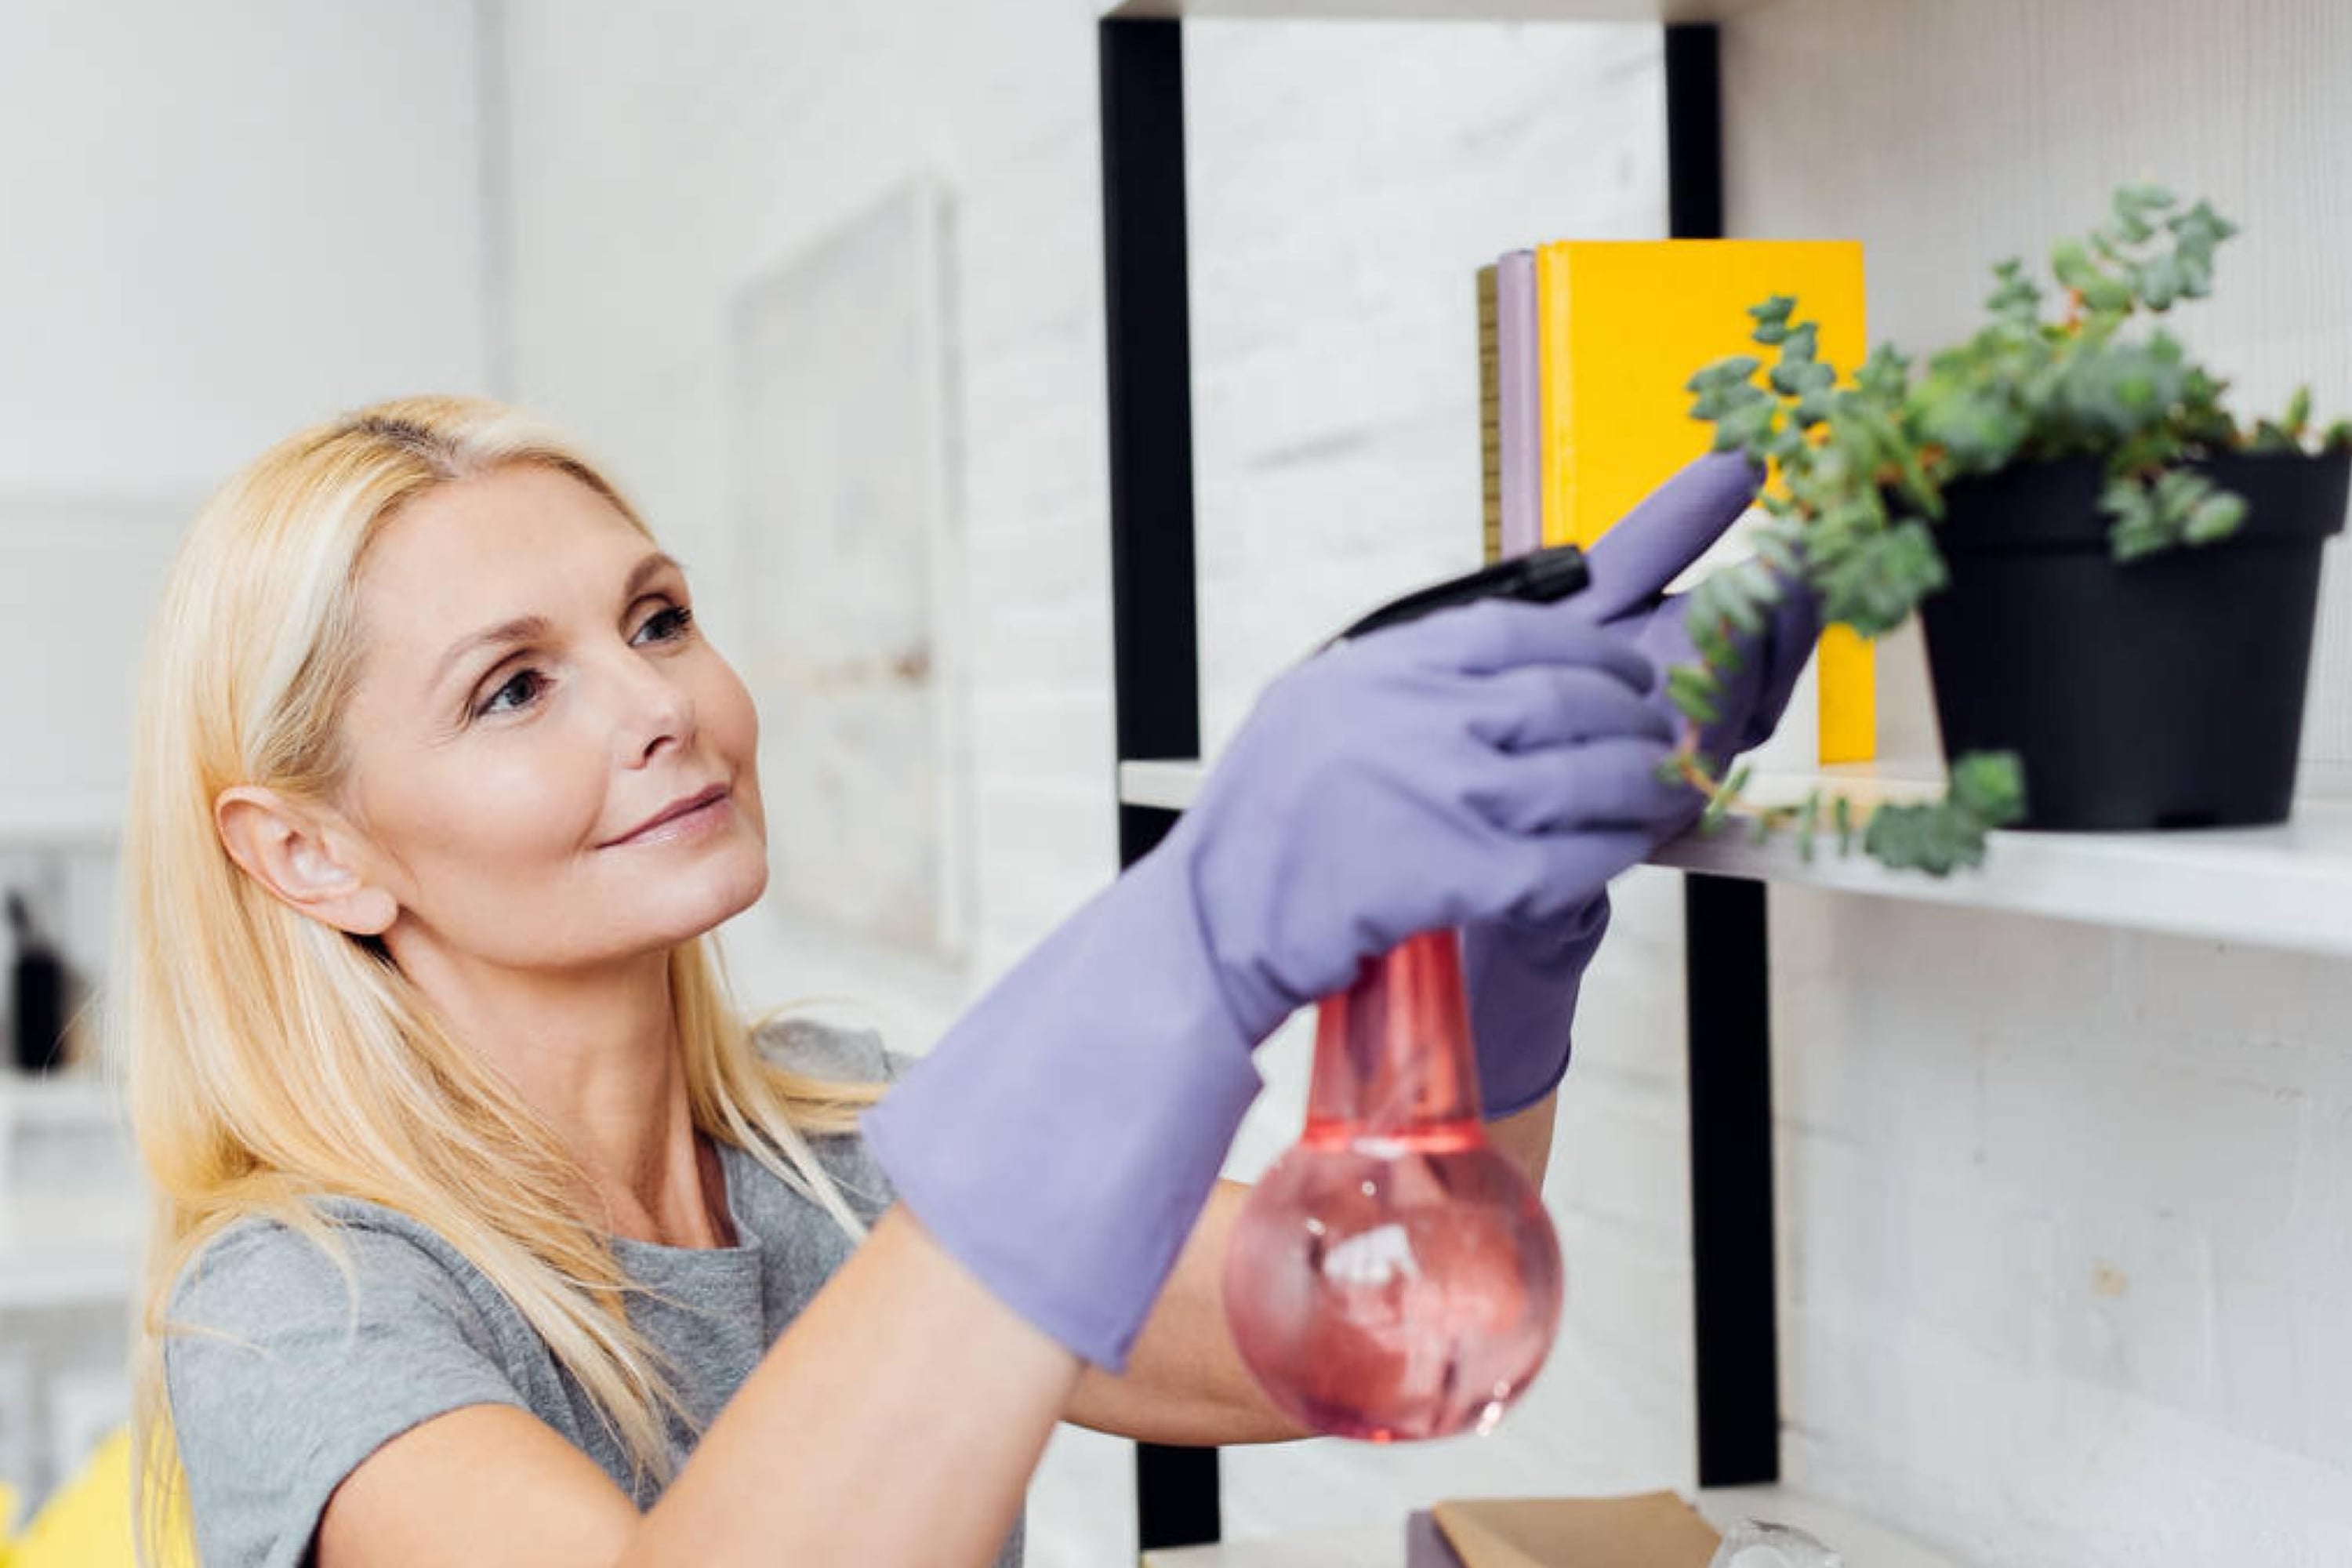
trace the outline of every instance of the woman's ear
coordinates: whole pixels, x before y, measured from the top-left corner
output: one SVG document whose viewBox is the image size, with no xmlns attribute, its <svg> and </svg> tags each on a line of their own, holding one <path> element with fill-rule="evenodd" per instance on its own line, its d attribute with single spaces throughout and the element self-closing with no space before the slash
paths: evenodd
<svg viewBox="0 0 2352 1568">
<path fill-rule="evenodd" d="M 239 867 L 274 897 L 299 912 L 354 936 L 377 936 L 392 926 L 399 908 L 391 891 L 371 882 L 344 853 L 339 837 L 318 814 L 264 786 L 237 785 L 223 791 L 215 804 L 215 826 L 226 851 Z"/>
</svg>

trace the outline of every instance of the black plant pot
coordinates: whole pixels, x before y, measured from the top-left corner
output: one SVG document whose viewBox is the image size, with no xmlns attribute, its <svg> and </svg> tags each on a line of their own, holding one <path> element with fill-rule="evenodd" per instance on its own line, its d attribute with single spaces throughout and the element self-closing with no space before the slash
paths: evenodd
<svg viewBox="0 0 2352 1568">
<path fill-rule="evenodd" d="M 2345 525 L 2348 455 L 2232 455 L 2198 465 L 2218 486 L 2245 498 L 2249 513 L 2241 532 L 2217 544 L 2176 549 L 2126 563 L 2111 556 L 2101 466 L 2088 458 L 2025 466 L 1950 485 L 1938 542 L 1950 567 L 1950 585 L 1920 605 L 1946 755 L 2009 749 L 2022 758 L 2029 828 L 2121 831 L 2283 822 L 2291 811 L 2323 544 Z"/>
</svg>

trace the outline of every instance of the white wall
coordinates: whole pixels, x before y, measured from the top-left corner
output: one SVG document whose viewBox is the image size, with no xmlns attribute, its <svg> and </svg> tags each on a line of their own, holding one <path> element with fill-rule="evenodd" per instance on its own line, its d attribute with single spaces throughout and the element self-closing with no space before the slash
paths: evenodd
<svg viewBox="0 0 2352 1568">
<path fill-rule="evenodd" d="M 2078 929 L 1787 894 L 1777 897 L 1786 1405 L 1790 1469 L 1995 1562 L 2091 1566 L 2147 1561 L 2334 1562 L 2352 1516 L 2351 1375 L 2328 1331 L 2352 1306 L 2352 1053 L 2342 1041 L 2343 966 Z M 1094 29 L 1086 0 L 881 7 L 737 1 L 687 9 L 514 0 L 503 4 L 514 388 L 603 449 L 707 578 L 731 559 L 727 317 L 737 290 L 916 168 L 940 173 L 955 198 L 978 784 L 981 953 L 971 975 L 913 973 L 747 927 L 754 999 L 814 987 L 866 993 L 919 1045 L 960 999 L 1111 873 L 1113 856 Z M 1222 739 L 1263 680 L 1353 609 L 1475 557 L 1475 439 L 1470 270 L 1503 246 L 1550 236 L 1660 233 L 1663 184 L 1656 35 L 1640 29 L 1198 25 L 1189 45 L 1205 729 Z M 2347 127 L 2324 92 L 2352 63 L 2328 0 L 2197 5 L 1793 0 L 1727 37 L 1735 222 L 1748 232 L 1858 235 L 1869 244 L 1876 333 L 1944 332 L 1973 304 L 1992 256 L 2084 218 L 2113 178 L 2158 173 L 2213 195 L 2250 232 L 2223 253 L 2249 394 L 2274 398 L 2304 351 L 2325 409 L 2352 409 L 2339 290 L 2325 261 L 2348 237 L 2332 168 Z M 1549 1190 L 1572 1271 L 1569 1325 L 1547 1376 L 1496 1438 L 1408 1451 L 1307 1445 L 1226 1456 L 1231 1533 L 1376 1521 L 1433 1495 L 1634 1488 L 1690 1479 L 1689 1300 L 1677 884 L 1646 873 L 1623 885 L 1620 922 L 1590 986 Z M 1034 1493 L 1033 1559 L 1043 1567 L 1115 1561 L 1129 1540 L 1123 1450 L 1076 1435 L 1058 1441 Z M 1304 1037 L 1295 1029 L 1268 1049 L 1274 1084 L 1233 1168 L 1252 1171 L 1296 1129 Z M 2347 758 L 2345 640 L 2335 632 L 2314 701 L 2313 761 Z M 1897 731 L 1927 732 L 1897 660 Z"/>
<path fill-rule="evenodd" d="M 0 10 L 0 181 L 9 237 L 0 247 L 0 849 L 24 849 L 65 827 L 84 843 L 107 837 L 124 780 L 132 672 L 146 618 L 177 535 L 209 489 L 276 437 L 349 405 L 409 390 L 482 390 L 488 341 L 473 5 L 457 0 L 361 10 L 289 0 L 230 0 L 197 7 L 144 0 L 21 0 Z M 105 914 L 86 896 L 68 917 L 79 957 L 100 959 Z"/>
<path fill-rule="evenodd" d="M 2352 1367 L 2339 1331 L 2352 1310 L 2352 964 L 2227 946 L 1784 892 L 1774 897 L 1790 1464 L 1831 1489 L 1881 1499 L 1987 1562 L 2049 1565 L 2181 1562 L 2339 1563 L 2352 1531 Z M 2051 238 L 2088 227 L 2118 182 L 2149 176 L 2211 201 L 2244 230 L 2220 250 L 2215 300 L 2178 311 L 2174 330 L 2232 376 L 2244 409 L 2273 411 L 2305 380 L 2330 416 L 2352 413 L 2352 303 L 2339 262 L 2352 223 L 2340 168 L 2351 138 L 2352 13 L 2326 0 L 1914 3 L 1790 0 L 1725 37 L 1731 223 L 1759 236 L 1846 232 L 1866 243 L 1874 336 L 1935 343 L 1967 329 L 2000 255 L 2044 259 Z M 2352 755 L 2352 576 L 2340 542 L 2332 551 L 2305 739 L 2305 782 L 2340 790 Z"/>
<path fill-rule="evenodd" d="M 28 889 L 84 978 L 97 979 L 107 962 L 116 830 L 127 764 L 132 675 L 171 550 L 205 492 L 272 440 L 342 407 L 400 392 L 485 389 L 489 342 L 475 14 L 471 0 L 416 0 L 396 6 L 321 5 L 304 0 L 10 0 L 0 16 L 0 886 Z M 92 1436 L 125 1413 L 122 1314 L 73 1308 L 0 1316 L 0 1473 L 37 1501 Z M 59 1125 L 0 1161 L 0 1197 L 35 1203 L 41 1173 L 82 1193 L 128 1177 L 128 1149 L 112 1174 L 74 1141 L 115 1131 Z"/>
</svg>

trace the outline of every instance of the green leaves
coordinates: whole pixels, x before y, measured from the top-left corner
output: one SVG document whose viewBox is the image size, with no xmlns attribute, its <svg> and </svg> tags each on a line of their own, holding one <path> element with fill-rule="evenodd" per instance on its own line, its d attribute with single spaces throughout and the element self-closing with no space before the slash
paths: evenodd
<svg viewBox="0 0 2352 1568">
<path fill-rule="evenodd" d="M 2013 753 L 1969 753 L 1955 763 L 1946 796 L 1939 802 L 1881 806 L 1871 815 L 1864 833 L 1864 850 L 1892 868 L 1916 868 L 1937 876 L 1982 863 L 1989 831 L 2021 819 L 2024 805 L 2021 766 Z"/>
<path fill-rule="evenodd" d="M 2168 469 L 2145 480 L 2134 478 L 2111 479 L 2100 499 L 2101 510 L 2115 520 L 2108 537 L 2116 561 L 2128 562 L 2179 545 L 2207 545 L 2234 534 L 2244 521 L 2247 508 L 2242 497 L 2219 489 L 2205 475 L 2186 469 Z"/>
<path fill-rule="evenodd" d="M 2279 419 L 2261 421 L 2245 436 L 2221 401 L 2228 385 L 2147 319 L 2210 291 L 2215 249 L 2238 230 L 2203 201 L 2186 207 L 2164 186 L 2128 184 L 2115 191 L 2105 222 L 2051 247 L 2050 275 L 2063 293 L 2057 319 L 2044 319 L 2045 290 L 2017 258 L 1998 262 L 1982 326 L 1919 365 L 1884 343 L 1845 379 L 1819 355 L 1819 324 L 1801 318 L 1795 298 L 1779 294 L 1749 309 L 1752 342 L 1773 355 L 1720 359 L 1689 379 L 1693 416 L 1714 425 L 1716 448 L 1771 464 L 1780 482 L 1751 563 L 1712 577 L 1692 595 L 1690 630 L 1701 663 L 1668 674 L 1675 707 L 1696 726 L 1718 718 L 1723 679 L 1739 667 L 1738 633 L 1758 628 L 1784 583 L 1801 577 L 1822 595 L 1823 618 L 1874 637 L 1897 627 L 1948 579 L 1936 535 L 1949 482 L 2031 462 L 2092 457 L 2107 471 L 2101 504 L 2118 561 L 2225 540 L 2244 526 L 2245 502 L 2216 487 L 2191 465 L 2222 451 L 2352 450 L 2352 421 L 2339 421 L 2314 437 L 2308 389 L 2298 391 Z M 1854 840 L 1885 862 L 1942 872 L 1981 858 L 1985 833 L 2022 810 L 2018 763 L 1962 759 L 1946 801 L 1878 811 L 1862 826 L 1840 800 L 1832 809 L 1842 848 Z M 1688 735 L 1672 776 L 1703 783 L 1716 821 L 1738 795 L 1731 783 L 1713 781 Z M 1819 796 L 1759 816 L 1759 832 L 1795 825 L 1808 855 L 1826 808 Z"/>
<path fill-rule="evenodd" d="M 1776 295 L 1747 311 L 1758 322 L 1752 333 L 1755 342 L 1768 346 L 1781 343 L 1789 333 L 1787 323 L 1796 303 L 1794 297 Z"/>
<path fill-rule="evenodd" d="M 2301 451 L 2310 416 L 2311 397 L 2310 387 L 2306 384 L 2297 387 L 2281 421 L 2258 420 L 2254 437 L 2247 444 L 2247 449 L 2255 452 L 2274 453 Z"/>
<path fill-rule="evenodd" d="M 2024 275 L 2022 260 L 2009 258 L 1995 266 L 1997 287 L 1985 302 L 1987 311 L 2000 321 L 2019 326 L 2031 326 L 2039 320 L 2042 297 L 2039 288 Z"/>
<path fill-rule="evenodd" d="M 1825 553 L 1814 579 L 1822 595 L 1824 620 L 1850 625 L 1867 637 L 1883 635 L 1904 623 L 1920 600 L 1946 585 L 1948 572 L 1928 528 L 1916 519 L 1888 528 L 1858 531 L 1851 545 Z"/>
<path fill-rule="evenodd" d="M 2084 303 L 2095 311 L 2123 313 L 2131 310 L 2136 294 L 2131 280 L 2102 270 L 2082 241 L 2069 239 L 2059 242 L 2053 251 L 2053 273 L 2059 282 L 2081 296 Z"/>
<path fill-rule="evenodd" d="M 1702 666 L 1674 666 L 1666 671 L 1669 694 L 1678 710 L 1696 722 L 1703 725 L 1715 722 L 1720 716 L 1716 700 L 1721 692 L 1720 681 L 1714 672 Z"/>
</svg>

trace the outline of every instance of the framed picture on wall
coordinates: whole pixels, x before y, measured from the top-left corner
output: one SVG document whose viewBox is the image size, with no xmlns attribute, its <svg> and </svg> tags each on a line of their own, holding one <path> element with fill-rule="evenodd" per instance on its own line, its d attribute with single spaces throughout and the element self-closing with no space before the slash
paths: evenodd
<svg viewBox="0 0 2352 1568">
<path fill-rule="evenodd" d="M 920 176 L 894 188 L 863 214 L 818 238 L 745 289 L 733 321 L 737 401 L 743 668 L 762 717 L 761 771 L 772 866 L 769 900 L 783 913 L 929 958 L 959 961 L 969 948 L 971 786 L 958 529 L 949 197 L 938 181 Z"/>
</svg>

